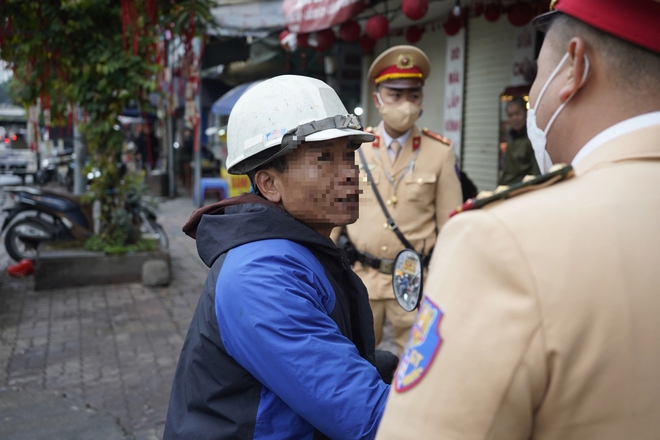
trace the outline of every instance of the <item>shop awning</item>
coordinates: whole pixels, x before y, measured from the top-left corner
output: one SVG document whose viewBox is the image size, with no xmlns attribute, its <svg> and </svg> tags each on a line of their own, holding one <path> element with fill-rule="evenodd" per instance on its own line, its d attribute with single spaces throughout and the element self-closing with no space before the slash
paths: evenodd
<svg viewBox="0 0 660 440">
<path fill-rule="evenodd" d="M 342 23 L 350 19 L 355 17 L 369 5 L 369 0 L 283 0 L 282 7 L 289 31 L 296 33 L 307 33 L 328 28 L 334 25 Z"/>
<path fill-rule="evenodd" d="M 262 81 L 256 81 L 254 82 L 245 83 L 235 87 L 230 90 L 213 103 L 211 110 L 212 114 L 224 115 L 226 116 L 230 114 L 234 106 L 243 93 Z"/>
<path fill-rule="evenodd" d="M 237 4 L 230 4 L 214 7 L 211 11 L 215 19 L 217 26 L 208 28 L 208 34 L 230 37 L 233 36 L 250 36 L 258 38 L 262 38 L 273 32 L 277 32 L 284 28 L 286 24 L 282 9 L 282 0 L 276 0 L 274 1 L 266 1 Z"/>
</svg>

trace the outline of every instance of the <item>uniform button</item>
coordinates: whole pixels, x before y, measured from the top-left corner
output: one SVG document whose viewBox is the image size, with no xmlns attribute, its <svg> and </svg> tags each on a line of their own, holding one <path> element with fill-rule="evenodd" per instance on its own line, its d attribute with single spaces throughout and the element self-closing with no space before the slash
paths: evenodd
<svg viewBox="0 0 660 440">
<path fill-rule="evenodd" d="M 421 184 L 423 183 L 423 179 L 422 178 L 418 178 L 417 181 L 417 183 Z"/>
<path fill-rule="evenodd" d="M 392 204 L 392 201 L 391 200 L 387 200 L 386 203 L 388 206 Z"/>
<path fill-rule="evenodd" d="M 388 227 L 388 223 L 384 223 L 383 226 L 386 230 Z"/>
<path fill-rule="evenodd" d="M 363 177 L 363 182 L 368 182 L 368 178 L 367 177 Z"/>
<path fill-rule="evenodd" d="M 386 247 L 388 246 L 382 246 L 381 250 L 384 252 L 386 252 L 388 248 Z"/>
</svg>

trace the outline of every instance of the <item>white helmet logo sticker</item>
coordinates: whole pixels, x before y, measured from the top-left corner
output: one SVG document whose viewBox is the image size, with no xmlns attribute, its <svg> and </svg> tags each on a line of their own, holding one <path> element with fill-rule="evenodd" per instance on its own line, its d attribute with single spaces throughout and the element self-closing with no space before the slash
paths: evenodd
<svg viewBox="0 0 660 440">
<path fill-rule="evenodd" d="M 278 130 L 274 130 L 270 132 L 265 134 L 266 140 L 267 142 L 272 140 L 276 140 L 281 138 L 285 135 L 287 131 L 286 128 L 283 128 Z"/>
</svg>

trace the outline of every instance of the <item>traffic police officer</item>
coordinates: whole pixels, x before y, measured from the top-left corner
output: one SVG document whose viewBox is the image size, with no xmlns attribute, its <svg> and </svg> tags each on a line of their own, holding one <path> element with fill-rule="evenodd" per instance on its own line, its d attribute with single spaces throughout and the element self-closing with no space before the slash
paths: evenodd
<svg viewBox="0 0 660 440">
<path fill-rule="evenodd" d="M 403 311 L 394 300 L 391 281 L 392 261 L 405 246 L 393 230 L 376 198 L 366 172 L 368 167 L 373 181 L 390 215 L 405 238 L 417 251 L 428 258 L 432 251 L 438 232 L 453 210 L 462 202 L 461 190 L 455 167 L 455 158 L 449 140 L 426 129 L 421 130 L 414 124 L 422 113 L 423 85 L 430 72 L 429 60 L 422 51 L 412 46 L 396 46 L 384 52 L 373 61 L 368 73 L 369 81 L 377 87 L 373 95 L 374 102 L 383 120 L 373 131 L 376 140 L 361 145 L 365 161 L 359 158 L 361 194 L 359 221 L 347 227 L 348 235 L 358 252 L 354 269 L 367 287 L 374 316 L 376 343 L 380 343 L 385 317 L 393 324 L 394 338 L 400 353 L 408 337 L 408 333 L 415 314 Z"/>
<path fill-rule="evenodd" d="M 377 439 L 633 439 L 658 439 L 660 431 L 660 233 L 660 111 L 660 2 L 656 0 L 558 0 L 552 12 L 534 21 L 547 32 L 538 60 L 538 75 L 531 89 L 527 128 L 544 176 L 504 189 L 485 199 L 469 202 L 466 211 L 450 219 L 439 237 L 419 313 L 398 369 Z"/>
</svg>

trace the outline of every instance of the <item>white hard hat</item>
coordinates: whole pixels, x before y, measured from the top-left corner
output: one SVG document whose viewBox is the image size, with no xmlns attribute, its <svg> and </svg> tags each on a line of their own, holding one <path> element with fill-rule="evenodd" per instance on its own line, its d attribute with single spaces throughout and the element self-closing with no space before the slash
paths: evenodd
<svg viewBox="0 0 660 440">
<path fill-rule="evenodd" d="M 308 77 L 292 75 L 283 75 L 262 82 L 246 91 L 236 103 L 229 117 L 227 129 L 227 143 L 228 153 L 227 162 L 228 172 L 234 174 L 243 174 L 287 153 L 301 142 L 327 140 L 349 136 L 357 148 L 361 142 L 370 142 L 375 138 L 372 134 L 364 132 L 356 116 L 349 114 L 334 90 L 322 81 Z"/>
</svg>

